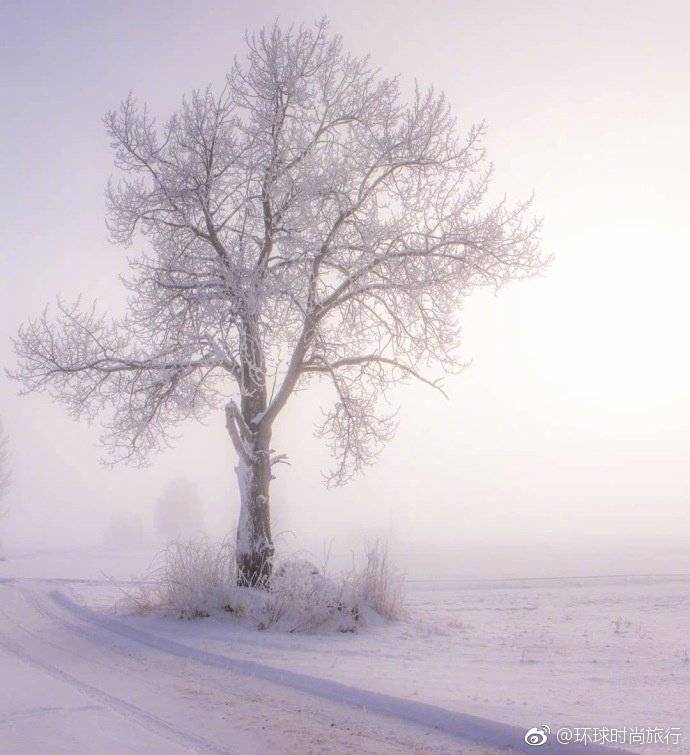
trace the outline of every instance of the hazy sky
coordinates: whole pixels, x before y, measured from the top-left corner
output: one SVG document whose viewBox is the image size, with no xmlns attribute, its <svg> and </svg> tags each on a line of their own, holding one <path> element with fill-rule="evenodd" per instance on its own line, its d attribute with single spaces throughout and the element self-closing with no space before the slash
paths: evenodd
<svg viewBox="0 0 690 755">
<path fill-rule="evenodd" d="M 164 120 L 191 88 L 220 82 L 242 43 L 242 32 L 273 21 L 308 22 L 325 13 L 353 52 L 368 52 L 386 73 L 444 88 L 462 124 L 487 119 L 489 158 L 496 164 L 494 190 L 518 199 L 536 191 L 536 209 L 545 216 L 544 245 L 556 258 L 543 278 L 471 297 L 465 308 L 465 353 L 472 366 L 446 383 L 450 401 L 423 387 L 406 386 L 396 396 L 401 406 L 399 434 L 367 476 L 340 490 L 325 491 L 319 470 L 329 459 L 310 434 L 320 396 L 306 392 L 293 401 L 277 427 L 273 445 L 292 459 L 273 486 L 276 530 L 294 530 L 298 543 L 354 542 L 369 526 L 408 548 L 436 543 L 458 564 L 482 550 L 505 554 L 503 572 L 538 570 L 541 557 L 551 570 L 572 551 L 574 571 L 584 570 L 601 543 L 619 542 L 609 568 L 687 570 L 690 563 L 690 251 L 690 46 L 690 5 L 686 2 L 362 2 L 40 2 L 3 0 L 0 16 L 0 67 L 2 79 L 0 245 L 0 361 L 11 364 L 10 337 L 20 323 L 60 294 L 99 299 L 116 310 L 123 300 L 115 275 L 124 269 L 125 253 L 105 240 L 103 188 L 112 167 L 101 117 L 132 89 Z M 16 398 L 16 385 L 0 377 L 0 413 L 13 440 L 15 481 L 5 539 L 21 543 L 97 539 L 114 510 L 142 511 L 145 518 L 164 483 L 179 473 L 197 481 L 212 529 L 231 528 L 236 510 L 232 451 L 220 414 L 205 427 L 189 426 L 176 449 L 156 458 L 146 471 L 99 466 L 98 428 L 77 425 L 46 397 Z"/>
</svg>

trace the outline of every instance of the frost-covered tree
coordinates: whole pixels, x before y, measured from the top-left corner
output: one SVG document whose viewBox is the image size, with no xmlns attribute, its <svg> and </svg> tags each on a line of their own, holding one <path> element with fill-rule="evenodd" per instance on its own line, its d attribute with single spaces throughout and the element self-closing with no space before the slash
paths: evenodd
<svg viewBox="0 0 690 755">
<path fill-rule="evenodd" d="M 161 127 L 131 96 L 105 118 L 119 175 L 107 188 L 108 227 L 114 241 L 125 246 L 146 241 L 148 249 L 130 260 L 128 315 L 113 321 L 77 300 L 24 325 L 16 338 L 17 377 L 28 391 L 47 389 L 79 418 L 109 408 L 104 441 L 116 458 L 140 460 L 172 439 L 175 426 L 221 407 L 236 454 L 241 506 L 237 543 L 238 568 L 250 584 L 268 580 L 273 552 L 268 491 L 274 465 L 284 458 L 270 447 L 274 424 L 295 390 L 320 377 L 332 384 L 334 400 L 317 429 L 330 445 L 336 460 L 327 480 L 341 484 L 371 462 L 394 428 L 393 418 L 381 410 L 380 399 L 391 386 L 410 377 L 439 388 L 438 375 L 458 367 L 458 312 L 462 300 L 475 285 L 496 285 L 534 273 L 543 263 L 537 238 L 538 224 L 528 218 L 528 204 L 485 203 L 490 174 L 481 143 L 483 124 L 460 132 L 443 93 L 415 88 L 407 99 L 397 79 L 385 78 L 367 59 L 350 56 L 322 21 L 309 28 L 283 30 L 278 24 L 246 38 L 246 61 L 234 63 L 221 91 L 195 91 Z"/>
</svg>

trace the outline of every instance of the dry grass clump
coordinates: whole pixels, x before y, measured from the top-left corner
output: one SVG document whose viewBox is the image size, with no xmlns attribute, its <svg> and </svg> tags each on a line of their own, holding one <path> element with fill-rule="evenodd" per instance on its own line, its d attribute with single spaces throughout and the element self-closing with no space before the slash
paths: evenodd
<svg viewBox="0 0 690 755">
<path fill-rule="evenodd" d="M 403 578 L 391 565 L 386 545 L 379 541 L 365 547 L 362 565 L 354 565 L 349 573 L 336 578 L 324 575 L 310 562 L 303 560 L 287 560 L 276 563 L 269 590 L 238 586 L 234 548 L 227 539 L 218 543 L 203 539 L 171 542 L 158 556 L 156 564 L 134 591 L 126 591 L 119 607 L 125 611 L 141 613 L 160 612 L 186 619 L 203 618 L 223 611 L 260 630 L 272 629 L 288 632 L 338 631 L 355 632 L 362 624 L 400 618 L 403 612 L 402 594 Z"/>
<path fill-rule="evenodd" d="M 381 616 L 389 620 L 395 620 L 401 618 L 403 614 L 403 581 L 402 574 L 391 565 L 387 546 L 381 540 L 377 540 L 365 547 L 365 556 L 362 568 L 354 568 L 351 578 L 358 599 Z"/>
</svg>

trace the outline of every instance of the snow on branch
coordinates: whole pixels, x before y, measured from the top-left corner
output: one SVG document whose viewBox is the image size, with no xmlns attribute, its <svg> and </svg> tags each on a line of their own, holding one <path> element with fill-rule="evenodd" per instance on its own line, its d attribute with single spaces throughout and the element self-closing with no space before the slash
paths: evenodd
<svg viewBox="0 0 690 755">
<path fill-rule="evenodd" d="M 377 364 L 397 368 L 400 372 L 411 376 L 437 390 L 446 398 L 448 398 L 440 385 L 440 379 L 432 381 L 424 377 L 411 367 L 397 360 L 380 355 L 372 354 L 371 355 L 357 356 L 339 359 L 331 363 L 324 362 L 317 356 L 312 357 L 310 361 L 305 361 L 302 367 L 302 372 L 311 372 L 332 373 L 340 368 L 362 365 Z"/>
<path fill-rule="evenodd" d="M 233 65 L 220 92 L 207 88 L 192 92 L 170 117 L 160 123 L 131 95 L 104 117 L 118 174 L 107 185 L 107 220 L 113 242 L 146 246 L 146 252 L 130 259 L 127 317 L 114 322 L 86 306 L 59 304 L 53 319 L 46 314 L 22 327 L 15 343 L 19 366 L 11 373 L 28 390 L 48 390 L 76 415 L 94 416 L 106 406 L 112 409 L 106 443 L 121 456 L 138 458 L 167 440 L 171 428 L 214 407 L 225 407 L 227 426 L 238 454 L 249 456 L 254 440 L 266 451 L 273 423 L 295 391 L 315 375 L 331 380 L 337 398 L 319 427 L 337 457 L 336 481 L 344 480 L 370 463 L 394 429 L 393 414 L 380 411 L 381 399 L 392 386 L 411 377 L 441 390 L 438 380 L 427 377 L 461 369 L 459 313 L 463 299 L 477 286 L 497 286 L 538 273 L 547 261 L 540 248 L 540 224 L 530 216 L 531 201 L 487 203 L 486 196 L 491 177 L 482 146 L 484 123 L 460 130 L 448 99 L 431 86 L 404 98 L 397 78 L 385 78 L 366 57 L 351 56 L 323 20 L 312 26 L 286 29 L 274 25 L 246 38 L 246 57 Z"/>
</svg>

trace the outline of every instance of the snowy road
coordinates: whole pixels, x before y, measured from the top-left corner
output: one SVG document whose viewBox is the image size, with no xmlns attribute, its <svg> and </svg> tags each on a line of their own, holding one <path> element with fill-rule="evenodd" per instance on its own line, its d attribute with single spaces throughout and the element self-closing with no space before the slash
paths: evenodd
<svg viewBox="0 0 690 755">
<path fill-rule="evenodd" d="M 3 682 L 0 691 L 0 750 L 4 753 L 171 753 L 184 752 L 215 753 L 358 752 L 486 752 L 486 748 L 466 747 L 456 739 L 420 727 L 305 695 L 269 682 L 151 647 L 79 616 L 55 600 L 54 585 L 33 579 L 0 583 L 2 598 L 0 613 L 0 666 Z"/>
<path fill-rule="evenodd" d="M 130 624 L 75 604 L 64 592 L 70 582 L 33 579 L 0 580 L 0 670 L 3 682 L 0 688 L 0 751 L 9 755 L 68 753 L 313 753 L 331 752 L 392 753 L 399 752 L 492 753 L 511 745 L 514 750 L 529 751 L 522 741 L 523 730 L 424 704 L 203 650 L 136 628 Z M 575 754 L 580 748 L 570 746 L 561 750 Z M 557 750 L 548 746 L 540 752 Z"/>
</svg>

